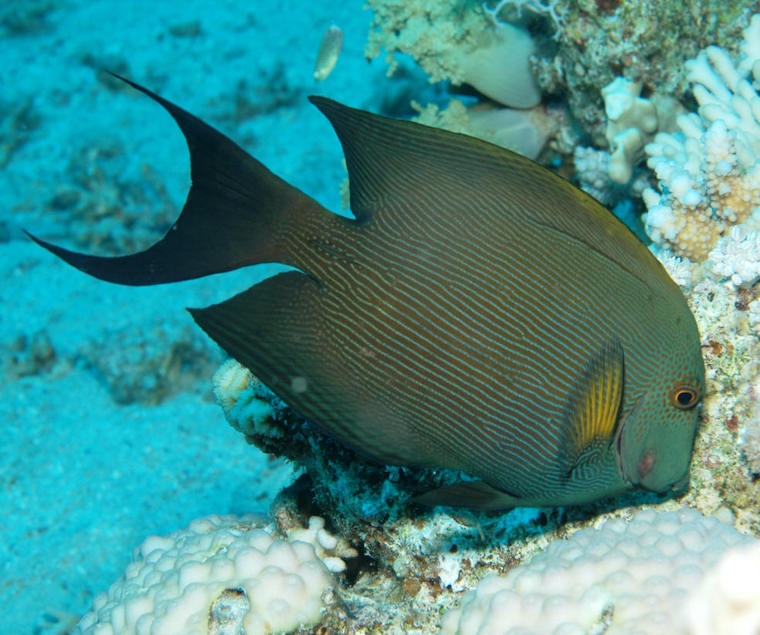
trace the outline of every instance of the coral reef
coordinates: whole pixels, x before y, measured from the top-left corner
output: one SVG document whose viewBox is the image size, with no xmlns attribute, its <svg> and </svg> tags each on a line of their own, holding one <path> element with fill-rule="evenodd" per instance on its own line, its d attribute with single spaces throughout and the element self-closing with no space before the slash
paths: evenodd
<svg viewBox="0 0 760 635">
<path fill-rule="evenodd" d="M 611 206 L 627 193 L 624 187 L 610 178 L 610 153 L 605 150 L 600 150 L 590 147 L 579 145 L 573 150 L 573 162 L 579 187 L 605 205 Z"/>
<path fill-rule="evenodd" d="M 623 185 L 628 183 L 633 175 L 634 168 L 644 156 L 644 146 L 651 140 L 656 131 L 669 130 L 673 128 L 675 117 L 682 109 L 677 101 L 667 96 L 656 95 L 649 99 L 641 98 L 641 85 L 630 81 L 622 77 L 618 77 L 609 84 L 601 89 L 607 120 L 605 135 L 609 144 L 610 154 L 608 169 L 609 178 L 615 183 Z"/>
<path fill-rule="evenodd" d="M 646 135 L 656 132 L 658 124 L 657 113 L 651 101 L 640 97 L 641 86 L 619 77 L 602 89 L 607 119 L 606 136 L 610 145 L 609 176 L 616 183 L 625 184 L 630 180 L 634 166 L 643 150 Z"/>
<path fill-rule="evenodd" d="M 434 82 L 448 80 L 455 86 L 467 83 L 484 95 L 505 105 L 522 108 L 535 106 L 542 94 L 560 96 L 567 104 L 570 116 L 561 120 L 561 135 L 575 139 L 578 124 L 596 147 L 610 146 L 613 157 L 609 165 L 611 179 L 619 184 L 629 182 L 633 168 L 643 156 L 642 148 L 656 131 L 670 132 L 679 101 L 687 96 L 689 81 L 685 61 L 709 43 L 736 52 L 753 3 L 748 0 L 732 4 L 730 10 L 717 0 L 692 0 L 685 5 L 659 0 L 632 2 L 490 0 L 482 3 L 459 0 L 401 3 L 391 0 L 372 0 L 373 22 L 365 54 L 376 58 L 383 48 L 388 51 L 389 74 L 397 67 L 393 52 L 409 53 Z M 572 144 L 558 144 L 560 153 L 572 154 Z"/>
<path fill-rule="evenodd" d="M 700 262 L 706 258 L 720 236 L 724 236 L 730 227 L 746 221 L 760 204 L 760 97 L 748 81 L 749 69 L 757 66 L 760 56 L 754 44 L 760 36 L 760 16 L 755 16 L 746 30 L 742 50 L 745 57 L 735 66 L 726 52 L 715 46 L 709 47 L 686 65 L 700 112 L 677 116 L 678 133 L 658 133 L 654 141 L 646 146 L 649 167 L 653 169 L 659 182 L 660 194 L 651 188 L 644 191 L 644 201 L 649 211 L 646 219 L 647 229 L 655 243 L 673 250 L 677 254 Z"/>
<path fill-rule="evenodd" d="M 756 575 L 760 567 L 760 543 L 756 541 L 749 544 L 735 547 L 724 553 L 717 565 L 707 573 L 697 588 L 692 591 L 682 613 L 682 619 L 686 623 L 688 632 L 694 635 L 711 635 L 715 633 L 746 634 L 760 632 L 760 578 Z"/>
<path fill-rule="evenodd" d="M 468 108 L 459 100 L 452 98 L 446 108 L 442 109 L 434 104 L 429 104 L 424 107 L 413 101 L 412 106 L 419 114 L 415 120 L 426 125 L 436 126 L 447 130 L 471 135 L 498 145 L 533 159 L 537 158 L 558 131 L 559 127 L 557 123 L 558 114 L 541 105 L 530 109 L 499 108 L 483 105 Z"/>
<path fill-rule="evenodd" d="M 686 295 L 700 327 L 707 374 L 703 421 L 693 454 L 691 491 L 679 501 L 661 502 L 657 496 L 634 495 L 624 501 L 636 508 L 612 508 L 604 502 L 579 508 L 544 510 L 520 509 L 502 515 L 419 509 L 410 499 L 461 476 L 444 470 L 418 470 L 371 464 L 304 422 L 238 362 L 228 360 L 214 376 L 214 393 L 229 423 L 262 451 L 290 459 L 301 472 L 297 480 L 277 497 L 269 519 L 211 517 L 163 539 L 148 538 L 122 581 L 100 596 L 76 632 L 145 612 L 158 628 L 170 609 L 145 598 L 167 587 L 173 603 L 183 592 L 196 593 L 180 619 L 210 620 L 209 632 L 269 632 L 309 625 L 323 632 L 506 632 L 510 628 L 561 628 L 568 631 L 727 632 L 737 624 L 757 631 L 760 600 L 750 566 L 757 560 L 757 542 L 733 529 L 760 535 L 760 355 L 760 96 L 751 81 L 760 82 L 760 16 L 753 18 L 739 45 L 749 0 L 727 7 L 715 0 L 685 3 L 511 0 L 485 3 L 369 0 L 375 14 L 367 55 L 376 56 L 381 49 L 411 53 L 432 79 L 470 84 L 497 101 L 509 104 L 519 82 L 500 94 L 498 64 L 510 47 L 520 47 L 520 66 L 541 38 L 554 42 L 530 63 L 545 94 L 566 92 L 570 110 L 597 146 L 612 150 L 576 149 L 576 169 L 584 188 L 608 204 L 637 187 L 636 167 L 644 147 L 659 186 L 645 191 L 646 220 L 656 253 Z M 553 130 L 545 110 L 469 109 L 454 99 L 446 110 L 418 106 L 421 121 L 486 138 L 537 157 Z M 184 577 L 153 574 L 155 583 L 140 597 L 126 581 L 160 567 L 172 571 L 182 559 L 198 561 L 186 569 L 202 578 L 195 590 L 181 586 Z M 265 570 L 236 568 L 244 553 L 268 563 L 270 550 L 288 555 L 261 595 L 251 590 Z M 691 83 L 699 111 L 670 120 L 678 107 L 662 95 L 684 96 Z M 100 368 L 120 386 L 126 376 L 145 377 L 146 357 L 123 361 L 124 375 Z M 159 371 L 200 355 L 191 346 L 147 373 L 150 384 L 165 382 Z M 271 608 L 289 580 L 301 595 L 303 614 L 292 604 Z M 305 588 L 287 575 L 290 566 L 307 568 L 299 577 L 313 577 L 313 587 Z M 500 40 L 510 34 L 521 40 L 520 46 Z M 743 544 L 742 556 L 722 551 Z M 686 64 L 706 43 L 716 44 Z M 539 95 L 537 90 L 521 105 L 531 105 Z M 129 394 L 143 394 L 127 384 Z"/>
<path fill-rule="evenodd" d="M 478 632 L 494 619 L 502 632 L 517 622 L 521 606 L 540 624 L 549 628 L 551 619 L 577 620 L 581 630 L 641 625 L 641 607 L 647 607 L 647 633 L 674 627 L 689 630 L 682 614 L 687 587 L 702 576 L 727 546 L 750 540 L 725 525 L 669 500 L 657 510 L 641 511 L 642 498 L 634 499 L 639 511 L 593 507 L 545 512 L 525 509 L 497 516 L 469 513 L 421 512 L 408 504 L 414 495 L 457 477 L 443 471 L 413 470 L 370 465 L 298 419 L 250 375 L 230 362 L 231 392 L 216 391 L 230 423 L 261 449 L 292 459 L 305 473 L 275 501 L 272 512 L 282 533 L 306 526 L 312 516 L 328 517 L 330 526 L 356 553 L 339 576 L 340 594 L 351 611 L 355 632 L 403 631 L 432 632 L 443 622 L 445 632 Z M 661 133 L 647 149 L 653 169 L 656 155 L 663 159 L 656 176 L 666 173 L 665 158 L 675 166 L 681 159 L 707 194 L 726 204 L 721 220 L 710 210 L 709 225 L 727 224 L 713 234 L 700 227 L 666 241 L 655 234 L 656 252 L 686 294 L 702 332 L 708 387 L 692 468 L 692 489 L 680 502 L 707 515 L 715 514 L 746 532 L 760 533 L 758 469 L 760 455 L 757 378 L 760 368 L 759 315 L 756 201 L 742 194 L 727 202 L 733 190 L 751 191 L 756 182 L 748 157 L 755 156 L 751 115 L 756 94 L 744 86 L 721 93 L 718 84 L 704 80 L 705 92 L 696 91 L 701 113 L 678 116 L 679 133 Z M 646 136 L 663 127 L 659 107 L 650 105 L 630 82 L 621 79 L 616 85 L 626 98 L 605 126 L 611 143 L 632 129 L 640 130 L 635 149 L 624 156 L 624 171 L 633 169 Z M 614 202 L 609 176 L 609 155 L 580 149 L 575 156 L 587 185 Z M 702 159 L 656 151 L 657 144 L 669 143 L 697 124 L 706 143 Z M 422 109 L 424 120 L 471 133 L 473 124 L 464 106 L 454 101 L 448 110 Z M 712 52 L 709 67 L 725 86 L 729 66 Z M 720 608 L 727 594 L 716 594 L 715 606 L 704 604 L 725 624 L 731 623 Z M 716 114 L 716 101 L 745 114 L 728 120 Z M 684 192 L 678 181 L 663 185 L 659 200 Z M 336 627 L 344 617 L 326 613 L 321 626 Z M 692 79 L 706 74 L 704 62 L 689 66 Z M 699 253 L 703 264 L 678 257 L 688 253 Z M 746 77 L 750 65 L 744 60 L 734 72 Z M 400 617 L 390 617 L 383 607 L 393 604 Z M 649 229 L 654 232 L 656 216 L 650 208 Z M 744 48 L 746 60 L 752 38 L 748 34 Z M 462 592 L 472 592 L 457 609 Z M 684 227 L 689 227 L 694 216 L 684 216 Z M 736 143 L 740 128 L 746 144 Z M 612 574 L 623 566 L 628 574 Z M 690 151 L 695 144 L 680 144 Z"/>
<path fill-rule="evenodd" d="M 379 56 L 383 48 L 387 51 L 388 75 L 392 74 L 398 66 L 392 55 L 395 51 L 410 54 L 434 82 L 449 79 L 456 84 L 464 81 L 463 72 L 459 64 L 459 49 L 474 49 L 480 35 L 491 26 L 485 16 L 474 11 L 464 2 L 453 0 L 412 3 L 402 3 L 391 0 L 371 0 L 367 3 L 373 14 L 372 24 L 365 52 L 366 57 L 373 58 Z"/>
<path fill-rule="evenodd" d="M 756 376 L 752 381 L 747 392 L 750 401 L 752 405 L 739 439 L 744 460 L 754 480 L 760 475 L 760 376 Z M 756 320 L 751 325 L 755 333 L 760 333 L 760 320 Z M 754 300 L 752 304 L 756 305 L 755 316 L 760 312 L 760 300 Z"/>
<path fill-rule="evenodd" d="M 760 226 L 760 207 L 758 207 L 753 216 L 741 225 L 731 227 L 725 236 L 720 239 L 708 256 L 707 265 L 711 270 L 714 277 L 728 281 L 736 288 L 750 289 L 760 278 L 760 235 L 757 230 Z"/>
<path fill-rule="evenodd" d="M 523 28 L 509 23 L 495 24 L 489 20 L 481 9 L 460 0 L 432 1 L 413 3 L 401 3 L 391 0 L 370 0 L 369 5 L 373 11 L 373 23 L 365 53 L 369 59 L 377 57 L 383 47 L 388 51 L 389 75 L 397 68 L 392 55 L 395 51 L 410 54 L 430 77 L 431 82 L 449 80 L 455 85 L 467 83 L 486 96 L 507 106 L 526 108 L 537 105 L 540 100 L 540 93 L 529 67 L 529 58 L 535 51 L 533 40 Z"/>
<path fill-rule="evenodd" d="M 692 0 L 676 3 L 665 0 L 627 1 L 557 0 L 550 3 L 561 17 L 560 22 L 547 18 L 547 27 L 553 36 L 554 46 L 541 46 L 541 54 L 533 58 L 534 74 L 543 93 L 566 95 L 571 113 L 592 139 L 595 146 L 604 148 L 606 123 L 600 88 L 609 84 L 617 77 L 622 77 L 643 87 L 647 94 L 669 96 L 681 99 L 687 93 L 688 83 L 684 62 L 707 45 L 714 44 L 732 52 L 736 50 L 750 12 L 756 5 L 752 0 L 743 0 L 727 5 L 720 0 Z"/>
</svg>

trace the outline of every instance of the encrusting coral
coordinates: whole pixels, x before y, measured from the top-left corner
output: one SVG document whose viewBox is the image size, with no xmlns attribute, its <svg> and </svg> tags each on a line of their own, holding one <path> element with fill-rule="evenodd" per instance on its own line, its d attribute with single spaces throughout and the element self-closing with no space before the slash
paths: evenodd
<svg viewBox="0 0 760 635">
<path fill-rule="evenodd" d="M 693 510 L 683 509 L 675 512 L 637 511 L 628 519 L 605 519 L 596 526 L 579 530 L 566 540 L 557 540 L 527 562 L 511 569 L 505 576 L 487 576 L 462 600 L 461 607 L 445 614 L 441 634 L 446 635 L 476 635 L 480 633 L 549 633 L 632 632 L 671 633 L 682 632 L 682 599 L 700 580 L 726 548 L 754 541 L 714 518 L 708 518 Z M 728 615 L 714 621 L 715 633 L 727 633 Z M 760 627 L 760 615 L 756 615 L 751 626 Z M 706 598 L 702 609 L 708 611 L 712 603 Z M 732 599 L 741 594 L 734 592 Z"/>
<path fill-rule="evenodd" d="M 689 633 L 695 635 L 712 635 L 717 633 L 744 634 L 756 633 L 760 627 L 760 577 L 756 574 L 760 568 L 760 542 L 756 541 L 733 547 L 725 552 L 718 563 L 709 571 L 695 589 L 691 584 L 692 592 L 682 611 L 682 619 Z"/>
<path fill-rule="evenodd" d="M 466 82 L 488 97 L 507 106 L 526 108 L 537 105 L 541 95 L 530 70 L 529 59 L 534 52 L 534 44 L 529 34 L 521 27 L 508 23 L 496 24 L 486 16 L 484 12 L 458 0 L 433 1 L 413 3 L 402 3 L 386 0 L 370 0 L 369 5 L 373 12 L 373 23 L 365 53 L 369 59 L 378 56 L 383 47 L 388 51 L 389 75 L 397 68 L 391 53 L 397 51 L 410 54 L 429 76 L 431 82 L 450 80 L 455 86 Z"/>
</svg>

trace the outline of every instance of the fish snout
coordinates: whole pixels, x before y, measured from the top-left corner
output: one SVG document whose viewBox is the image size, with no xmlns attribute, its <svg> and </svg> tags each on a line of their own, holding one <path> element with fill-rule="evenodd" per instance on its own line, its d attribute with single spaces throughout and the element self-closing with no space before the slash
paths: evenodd
<svg viewBox="0 0 760 635">
<path fill-rule="evenodd" d="M 643 450 L 640 455 L 636 467 L 636 472 L 632 480 L 634 484 L 641 488 L 662 494 L 685 491 L 688 487 L 690 477 L 688 463 L 683 467 L 677 462 L 669 461 L 667 456 L 658 456 L 657 448 L 650 446 Z"/>
</svg>

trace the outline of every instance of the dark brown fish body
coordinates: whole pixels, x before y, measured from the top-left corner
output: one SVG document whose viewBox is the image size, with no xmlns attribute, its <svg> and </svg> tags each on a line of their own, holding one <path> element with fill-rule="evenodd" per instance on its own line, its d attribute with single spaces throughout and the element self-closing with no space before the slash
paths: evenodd
<svg viewBox="0 0 760 635">
<path fill-rule="evenodd" d="M 678 484 L 687 476 L 703 380 L 698 331 L 681 293 L 649 251 L 604 208 L 565 181 L 522 157 L 469 137 L 371 115 L 324 99 L 312 99 L 331 121 L 343 144 L 351 182 L 351 206 L 357 220 L 341 219 L 279 179 L 221 135 L 153 94 L 180 124 L 191 148 L 193 185 L 181 218 L 163 240 L 142 254 L 112 259 L 85 256 L 42 243 L 75 266 L 102 279 L 129 284 L 151 284 L 195 277 L 259 262 L 282 262 L 300 269 L 270 278 L 222 304 L 192 312 L 197 322 L 221 345 L 296 410 L 330 434 L 369 457 L 385 463 L 459 469 L 482 480 L 421 497 L 425 502 L 447 502 L 484 508 L 578 503 L 640 487 L 662 491 Z"/>
</svg>

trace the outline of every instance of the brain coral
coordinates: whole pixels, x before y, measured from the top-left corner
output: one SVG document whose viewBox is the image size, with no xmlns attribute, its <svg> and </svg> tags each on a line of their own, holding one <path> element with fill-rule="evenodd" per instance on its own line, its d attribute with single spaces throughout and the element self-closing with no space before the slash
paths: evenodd
<svg viewBox="0 0 760 635">
<path fill-rule="evenodd" d="M 691 509 L 684 508 L 676 512 L 637 511 L 629 522 L 619 519 L 608 519 L 599 526 L 579 530 L 567 540 L 556 540 L 529 561 L 501 576 L 486 576 L 475 590 L 465 595 L 460 608 L 449 612 L 444 619 L 441 633 L 451 635 L 529 633 L 681 633 L 681 606 L 689 589 L 695 586 L 726 548 L 753 541 L 731 527 Z"/>
<path fill-rule="evenodd" d="M 257 526 L 259 519 L 253 516 L 209 516 L 194 521 L 186 528 L 163 537 L 150 536 L 135 550 L 133 561 L 120 579 L 95 598 L 92 611 L 82 618 L 72 635 L 178 635 L 200 635 L 244 632 L 248 635 L 285 632 L 319 623 L 323 610 L 322 594 L 331 586 L 331 577 L 310 543 L 277 539 Z"/>
</svg>

